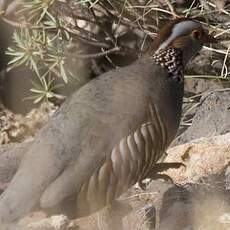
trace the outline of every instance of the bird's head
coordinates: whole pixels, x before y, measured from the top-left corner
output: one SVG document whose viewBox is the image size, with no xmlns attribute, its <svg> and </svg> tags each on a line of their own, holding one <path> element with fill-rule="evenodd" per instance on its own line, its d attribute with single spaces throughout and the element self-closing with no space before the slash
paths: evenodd
<svg viewBox="0 0 230 230">
<path fill-rule="evenodd" d="M 198 22 L 194 20 L 185 18 L 173 20 L 171 22 L 166 24 L 160 31 L 155 41 L 154 48 L 154 52 L 157 52 L 168 47 L 172 47 L 182 51 L 183 59 L 183 63 L 185 64 L 194 56 L 199 52 L 204 44 L 213 43 L 217 42 L 215 38 L 212 35 L 208 34 L 208 31 L 204 29 L 202 25 Z"/>
</svg>

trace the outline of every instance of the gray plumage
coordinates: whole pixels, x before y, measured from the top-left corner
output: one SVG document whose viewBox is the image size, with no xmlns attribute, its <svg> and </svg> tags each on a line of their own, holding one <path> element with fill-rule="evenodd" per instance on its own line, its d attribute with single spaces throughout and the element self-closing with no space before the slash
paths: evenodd
<svg viewBox="0 0 230 230">
<path fill-rule="evenodd" d="M 81 216 L 89 214 L 104 206 L 134 184 L 149 171 L 175 136 L 180 120 L 183 89 L 183 85 L 173 81 L 167 77 L 167 73 L 159 66 L 154 64 L 150 58 L 144 58 L 130 66 L 109 72 L 90 82 L 69 98 L 57 112 L 52 119 L 41 131 L 23 160 L 22 164 L 6 193 L 2 197 L 0 201 L 0 217 L 7 216 L 8 220 L 13 220 L 30 210 L 41 199 L 41 206 L 48 208 L 57 205 L 60 199 L 60 195 L 64 197 L 75 196 L 76 200 L 77 214 Z M 61 173 L 62 176 L 55 181 Z M 63 186 L 66 182 L 69 186 Z"/>
<path fill-rule="evenodd" d="M 70 97 L 61 107 L 52 118 L 50 122 L 40 131 L 30 149 L 25 156 L 18 171 L 7 189 L 0 198 L 0 222 L 10 222 L 29 212 L 34 206 L 39 205 L 43 208 L 51 208 L 66 200 L 71 200 L 75 205 L 76 217 L 88 215 L 109 204 L 135 183 L 145 178 L 162 155 L 175 136 L 180 122 L 183 91 L 183 66 L 182 53 L 179 59 L 173 56 L 173 63 L 168 62 L 170 57 L 165 59 L 157 53 L 154 57 L 143 57 L 130 66 L 117 69 L 102 75 L 88 83 Z M 178 46 L 172 53 L 173 43 L 169 49 L 169 55 L 181 52 Z M 166 66 L 156 60 L 167 60 Z M 197 46 L 197 52 L 202 46 Z M 178 65 L 179 71 L 175 69 Z M 174 75 L 178 73 L 180 77 Z"/>
</svg>

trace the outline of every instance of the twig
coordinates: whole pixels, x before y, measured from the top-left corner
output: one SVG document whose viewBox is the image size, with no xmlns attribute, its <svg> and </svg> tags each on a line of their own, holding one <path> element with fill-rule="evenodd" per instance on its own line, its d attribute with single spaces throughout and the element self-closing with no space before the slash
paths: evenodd
<svg viewBox="0 0 230 230">
<path fill-rule="evenodd" d="M 224 50 L 216 49 L 205 46 L 204 45 L 204 49 L 211 51 L 215 51 L 214 52 L 226 55 L 226 54 L 229 55 L 230 55 L 229 53 L 228 53 Z"/>
<path fill-rule="evenodd" d="M 226 64 L 226 60 L 227 61 L 230 49 L 230 44 L 228 48 L 224 59 L 222 68 L 221 73 L 221 77 L 227 77 L 228 72 L 228 68 Z M 224 73 L 225 71 L 225 75 Z"/>
<path fill-rule="evenodd" d="M 165 0 L 165 1 L 167 4 L 174 18 L 175 18 L 179 17 L 175 9 L 172 4 L 169 0 Z"/>
<path fill-rule="evenodd" d="M 185 14 L 186 19 L 189 15 L 192 9 L 192 8 L 196 2 L 196 0 L 193 0 L 193 1 L 188 10 L 187 11 L 186 16 Z"/>
<path fill-rule="evenodd" d="M 112 53 L 118 52 L 122 49 L 119 47 L 114 47 L 114 48 L 98 53 L 91 54 L 81 55 L 75 55 L 76 58 L 86 59 L 97 58 L 105 56 Z"/>
<path fill-rule="evenodd" d="M 228 80 L 229 82 L 229 79 L 225 77 L 220 76 L 206 75 L 187 75 L 186 74 L 185 79 L 196 78 L 204 78 L 209 79 L 224 80 Z"/>
<path fill-rule="evenodd" d="M 71 29 L 67 27 L 65 28 L 64 29 L 74 37 L 79 40 L 86 44 L 87 44 L 99 47 L 107 48 L 107 49 L 111 47 L 110 45 L 102 41 L 103 42 L 96 40 L 90 39 L 84 36 L 80 35 L 78 30 L 75 30 L 77 31 Z"/>
</svg>

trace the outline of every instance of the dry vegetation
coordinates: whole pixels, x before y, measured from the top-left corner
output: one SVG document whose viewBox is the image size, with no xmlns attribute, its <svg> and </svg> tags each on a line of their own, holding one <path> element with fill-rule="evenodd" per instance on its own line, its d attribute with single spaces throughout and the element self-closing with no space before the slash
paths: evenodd
<svg viewBox="0 0 230 230">
<path fill-rule="evenodd" d="M 32 90 L 35 102 L 38 102 L 42 100 L 63 99 L 63 97 L 57 93 L 57 87 L 59 87 L 54 80 L 58 77 L 61 77 L 65 83 L 69 82 L 76 74 L 70 64 L 74 60 L 89 62 L 91 63 L 91 71 L 94 76 L 115 67 L 128 64 L 144 53 L 146 49 L 150 47 L 159 28 L 170 19 L 180 17 L 190 17 L 201 21 L 219 40 L 219 44 L 212 47 L 205 47 L 200 58 L 188 67 L 187 78 L 195 78 L 216 79 L 221 82 L 226 81 L 229 74 L 229 42 L 230 32 L 229 28 L 230 6 L 228 0 L 208 1 L 191 0 L 187 1 L 150 0 L 146 1 L 142 0 L 119 0 L 115 1 L 105 0 L 72 0 L 58 1 L 50 0 L 24 1 L 14 0 L 6 9 L 2 16 L 3 20 L 16 28 L 14 35 L 14 44 L 8 49 L 7 53 L 11 58 L 9 69 L 19 67 L 17 66 L 26 65 L 34 71 L 39 80 L 39 84 L 35 84 Z M 79 48 L 79 44 L 87 49 Z"/>
</svg>

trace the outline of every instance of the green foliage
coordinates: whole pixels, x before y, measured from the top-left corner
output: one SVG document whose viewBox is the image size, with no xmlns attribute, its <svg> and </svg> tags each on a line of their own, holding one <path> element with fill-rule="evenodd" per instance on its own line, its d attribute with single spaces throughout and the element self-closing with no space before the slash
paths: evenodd
<svg viewBox="0 0 230 230">
<path fill-rule="evenodd" d="M 42 20 L 44 16 L 49 15 L 49 11 L 48 11 L 51 4 L 56 0 L 29 0 L 25 1 L 25 2 L 22 10 L 26 12 L 28 17 L 28 21 L 32 21 L 34 20 L 36 24 L 39 24 Z"/>
<path fill-rule="evenodd" d="M 67 83 L 69 78 L 74 75 L 66 68 L 66 61 L 72 45 L 76 40 L 83 42 L 88 45 L 93 45 L 102 51 L 91 56 L 91 58 L 106 56 L 110 53 L 119 51 L 126 52 L 126 47 L 117 47 L 118 45 L 116 33 L 116 29 L 104 29 L 105 19 L 112 25 L 113 20 L 121 24 L 123 23 L 121 19 L 122 13 L 130 20 L 134 20 L 136 14 L 134 10 L 130 9 L 125 13 L 123 9 L 130 5 L 132 1 L 122 0 L 110 1 L 112 0 L 24 0 L 18 11 L 21 16 L 18 21 L 23 23 L 21 28 L 16 29 L 13 36 L 14 45 L 8 48 L 7 53 L 11 58 L 9 65 L 9 70 L 25 65 L 37 74 L 39 84 L 34 84 L 34 88 L 31 90 L 35 95 L 31 96 L 37 103 L 44 99 L 48 100 L 53 97 L 59 97 L 53 92 L 56 88 L 54 79 L 58 77 L 62 79 L 64 83 Z M 102 33 L 100 36 L 92 31 L 77 25 L 78 20 L 91 24 L 91 28 L 99 28 Z M 79 52 L 78 58 L 89 58 L 91 55 L 83 55 Z M 107 16 L 107 12 L 101 18 L 102 12 L 112 11 Z M 73 16 L 72 13 L 75 9 L 78 13 Z M 101 9 L 96 8 L 99 4 Z M 127 49 L 130 53 L 132 49 Z M 131 52 L 137 52 L 135 50 Z"/>
<path fill-rule="evenodd" d="M 35 102 L 39 102 L 43 99 L 49 99 L 57 95 L 52 91 L 57 88 L 54 84 L 54 79 L 56 76 L 62 78 L 66 84 L 68 81 L 68 76 L 70 73 L 65 69 L 66 51 L 66 47 L 72 42 L 68 33 L 64 28 L 65 24 L 62 19 L 52 15 L 49 11 L 50 7 L 54 2 L 56 0 L 27 0 L 22 6 L 22 15 L 27 15 L 26 21 L 27 25 L 15 30 L 13 36 L 14 46 L 8 48 L 6 53 L 12 57 L 9 63 L 9 70 L 16 68 L 22 65 L 25 65 L 35 72 L 39 80 L 40 85 L 34 83 L 34 88 L 30 90 L 35 94 Z"/>
</svg>

